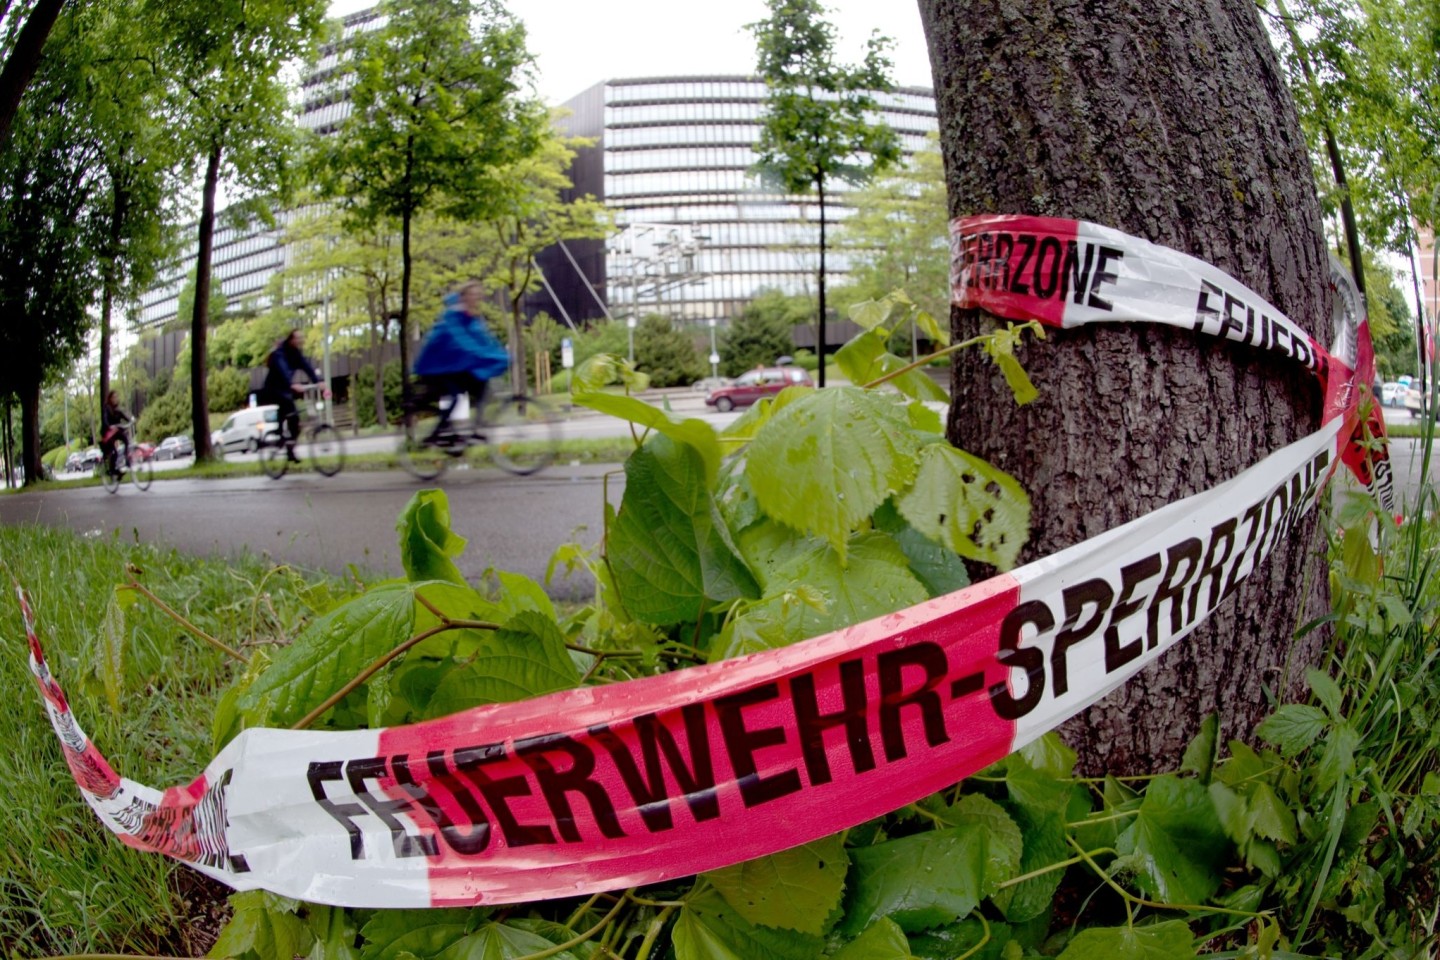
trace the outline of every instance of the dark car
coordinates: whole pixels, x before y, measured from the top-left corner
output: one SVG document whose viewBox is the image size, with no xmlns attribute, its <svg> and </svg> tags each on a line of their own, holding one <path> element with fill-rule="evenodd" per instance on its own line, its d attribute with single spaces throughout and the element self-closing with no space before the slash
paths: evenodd
<svg viewBox="0 0 1440 960">
<path fill-rule="evenodd" d="M 194 451 L 194 445 L 192 439 L 186 435 L 166 437 L 156 449 L 154 455 L 156 460 L 170 460 L 192 455 Z"/>
<path fill-rule="evenodd" d="M 763 367 L 746 372 L 736 379 L 731 385 L 714 390 L 707 397 L 705 403 L 722 411 L 728 411 L 737 407 L 748 406 L 765 397 L 772 397 L 788 386 L 814 386 L 807 370 L 789 365 L 789 367 Z"/>
</svg>

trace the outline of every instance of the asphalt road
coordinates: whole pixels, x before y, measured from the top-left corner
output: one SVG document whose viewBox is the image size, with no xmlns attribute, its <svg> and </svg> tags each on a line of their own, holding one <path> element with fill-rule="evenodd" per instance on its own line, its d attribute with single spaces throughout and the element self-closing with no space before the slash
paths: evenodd
<svg viewBox="0 0 1440 960">
<path fill-rule="evenodd" d="M 277 482 L 261 476 L 224 480 L 158 479 L 147 493 L 126 484 L 113 496 L 97 486 L 0 495 L 0 523 L 36 522 L 69 527 L 87 536 L 107 536 L 112 530 L 194 554 L 228 556 L 245 550 L 282 562 L 343 575 L 352 564 L 368 577 L 401 575 L 395 521 L 416 490 L 439 485 L 449 496 L 453 529 L 470 541 L 457 563 L 468 579 L 478 579 L 488 567 L 524 573 L 542 583 L 552 552 L 569 541 L 590 549 L 601 541 L 605 499 L 618 506 L 624 480 L 618 465 L 558 464 L 532 477 L 514 477 L 492 469 L 452 470 L 434 484 L 422 484 L 400 472 L 346 472 L 328 479 L 312 473 L 292 474 Z M 1408 509 L 1420 486 L 1418 441 L 1396 440 L 1391 450 L 1398 501 Z M 586 573 L 549 585 L 556 598 L 581 599 L 590 596 L 594 583 Z M 1431 464 L 1431 483 L 1440 481 L 1440 464 Z"/>
</svg>

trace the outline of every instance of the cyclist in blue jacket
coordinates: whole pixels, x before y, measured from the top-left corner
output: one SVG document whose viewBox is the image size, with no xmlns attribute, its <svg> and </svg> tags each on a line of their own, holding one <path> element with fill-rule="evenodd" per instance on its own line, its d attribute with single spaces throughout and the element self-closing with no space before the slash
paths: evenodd
<svg viewBox="0 0 1440 960">
<path fill-rule="evenodd" d="M 484 294 L 482 284 L 472 281 L 444 297 L 445 309 L 422 345 L 414 364 L 414 372 L 432 392 L 449 399 L 448 404 L 441 404 L 438 422 L 428 439 L 435 439 L 444 433 L 454 410 L 455 402 L 461 392 L 469 393 L 473 410 L 477 409 L 489 380 L 507 372 L 510 362 L 507 350 L 490 332 L 481 317 L 480 307 Z"/>
</svg>

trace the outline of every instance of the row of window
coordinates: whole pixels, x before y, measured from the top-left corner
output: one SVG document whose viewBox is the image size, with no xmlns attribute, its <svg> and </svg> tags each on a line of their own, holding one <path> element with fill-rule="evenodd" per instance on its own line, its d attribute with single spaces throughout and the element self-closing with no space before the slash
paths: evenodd
<svg viewBox="0 0 1440 960">
<path fill-rule="evenodd" d="M 760 137 L 760 125 L 753 123 L 707 123 L 703 124 L 657 126 L 607 129 L 604 135 L 604 144 L 607 150 L 618 148 L 679 145 L 734 144 L 754 144 Z"/>
<path fill-rule="evenodd" d="M 620 82 L 608 84 L 607 102 L 687 99 L 760 99 L 766 97 L 766 88 L 763 81 L 732 79 L 714 80 L 628 83 Z"/>
<path fill-rule="evenodd" d="M 756 162 L 757 156 L 750 147 L 718 146 L 657 148 L 612 152 L 604 159 L 607 171 L 618 172 L 641 170 L 661 170 L 706 167 L 710 168 L 719 167 L 747 168 Z"/>
<path fill-rule="evenodd" d="M 617 287 L 612 280 L 608 290 L 611 314 L 621 316 L 636 313 L 661 312 L 676 317 L 704 318 L 713 316 L 719 318 L 733 316 L 735 305 L 750 300 L 760 291 L 767 288 L 775 288 L 789 294 L 815 290 L 816 278 L 814 269 L 792 267 L 774 272 L 736 273 L 704 277 L 697 282 L 667 288 L 657 295 L 651 287 L 642 288 L 637 300 L 633 288 Z M 836 270 L 833 275 L 838 283 L 842 279 L 844 271 Z"/>
<path fill-rule="evenodd" d="M 793 247 L 753 248 L 703 248 L 696 253 L 665 262 L 643 261 L 622 255 L 613 254 L 607 258 L 607 281 L 612 291 L 635 288 L 650 289 L 658 281 L 663 282 L 677 277 L 698 275 L 706 279 L 732 274 L 741 274 L 806 271 L 818 268 L 817 234 Z M 848 253 L 831 248 L 826 253 L 827 270 L 848 271 L 850 263 Z"/>
</svg>

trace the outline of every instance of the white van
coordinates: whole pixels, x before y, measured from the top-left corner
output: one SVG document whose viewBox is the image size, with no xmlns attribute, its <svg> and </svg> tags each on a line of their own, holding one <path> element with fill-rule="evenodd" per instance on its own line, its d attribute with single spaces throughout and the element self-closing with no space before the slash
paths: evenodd
<svg viewBox="0 0 1440 960">
<path fill-rule="evenodd" d="M 229 416 L 211 436 L 212 447 L 222 452 L 238 451 L 253 452 L 258 450 L 262 442 L 271 442 L 280 440 L 280 425 L 277 405 L 263 405 L 243 409 Z"/>
</svg>

